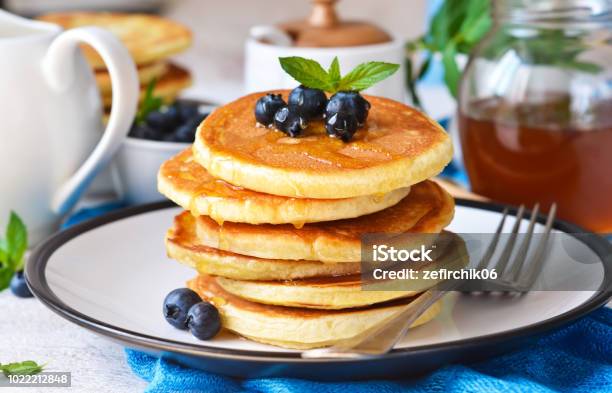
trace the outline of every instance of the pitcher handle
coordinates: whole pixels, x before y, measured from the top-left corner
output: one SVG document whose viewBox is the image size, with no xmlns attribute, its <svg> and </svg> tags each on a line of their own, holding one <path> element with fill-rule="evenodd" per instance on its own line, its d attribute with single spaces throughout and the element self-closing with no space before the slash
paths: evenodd
<svg viewBox="0 0 612 393">
<path fill-rule="evenodd" d="M 122 143 L 129 131 L 137 110 L 139 91 L 139 83 L 136 68 L 131 56 L 123 44 L 111 33 L 103 29 L 95 27 L 82 27 L 65 31 L 54 40 L 48 50 L 43 61 L 43 72 L 50 86 L 59 92 L 67 90 L 74 81 L 75 56 L 78 54 L 79 44 L 85 43 L 93 47 L 99 54 L 105 63 L 111 78 L 112 93 L 112 108 L 106 128 L 99 142 L 89 156 L 75 173 L 59 187 L 52 198 L 51 207 L 56 213 L 63 215 L 71 209 L 98 172 L 108 164 Z"/>
</svg>

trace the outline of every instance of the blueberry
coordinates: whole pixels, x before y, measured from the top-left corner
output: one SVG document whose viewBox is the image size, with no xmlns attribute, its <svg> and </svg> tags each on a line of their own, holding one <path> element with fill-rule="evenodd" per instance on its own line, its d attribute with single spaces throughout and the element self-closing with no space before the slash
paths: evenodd
<svg viewBox="0 0 612 393">
<path fill-rule="evenodd" d="M 201 340 L 207 340 L 215 336 L 219 331 L 221 327 L 221 322 L 219 313 L 216 307 L 210 303 L 206 302 L 200 302 L 190 307 L 187 318 L 187 325 L 193 336 Z"/>
<path fill-rule="evenodd" d="M 173 326 L 180 329 L 187 329 L 187 316 L 190 309 L 193 305 L 202 301 L 199 295 L 190 289 L 186 288 L 178 288 L 169 293 L 164 300 L 163 310 L 163 314 L 167 322 Z"/>
<path fill-rule="evenodd" d="M 147 124 L 142 124 L 136 125 L 131 129 L 129 136 L 131 137 L 150 140 L 164 140 L 165 136 L 164 132 L 158 130 L 151 127 Z"/>
<path fill-rule="evenodd" d="M 256 103 L 255 108 L 255 117 L 257 122 L 265 126 L 273 125 L 274 119 L 274 115 L 278 110 L 286 105 L 282 98 L 280 94 L 267 94 L 259 99 Z"/>
<path fill-rule="evenodd" d="M 166 132 L 170 132 L 180 124 L 181 118 L 178 110 L 175 106 L 171 106 L 161 109 L 163 110 L 149 112 L 145 118 L 145 122 L 151 127 L 159 131 Z"/>
<path fill-rule="evenodd" d="M 338 112 L 340 113 L 335 113 L 326 119 L 326 130 L 328 135 L 339 138 L 344 142 L 348 142 L 352 137 L 358 128 L 358 122 L 356 117 L 353 113 L 345 112 Z"/>
<path fill-rule="evenodd" d="M 297 137 L 301 135 L 303 131 L 307 126 L 307 123 L 304 118 L 293 112 L 287 107 L 283 107 L 275 114 L 274 119 L 274 126 L 279 130 L 292 137 Z"/>
<path fill-rule="evenodd" d="M 10 287 L 11 291 L 14 295 L 18 297 L 25 298 L 33 297 L 33 295 L 29 289 L 26 283 L 25 277 L 23 271 L 19 271 L 15 273 L 10 282 Z"/>
<path fill-rule="evenodd" d="M 296 113 L 306 120 L 310 120 L 322 118 L 328 101 L 326 95 L 322 90 L 310 88 L 300 85 L 291 91 L 288 100 L 288 105 L 291 111 Z"/>
<path fill-rule="evenodd" d="M 185 121 L 185 123 L 195 124 L 194 125 L 194 127 L 197 128 L 200 124 L 208 115 L 208 114 L 199 113 L 199 112 L 197 113 Z"/>
<path fill-rule="evenodd" d="M 185 122 L 196 116 L 200 114 L 197 104 L 193 103 L 183 102 L 178 102 L 174 105 L 178 111 L 181 121 Z"/>
<path fill-rule="evenodd" d="M 370 103 L 357 92 L 353 91 L 340 91 L 332 96 L 326 106 L 326 117 L 331 117 L 334 113 L 345 112 L 354 114 L 360 127 L 364 125 L 367 118 L 370 107 Z"/>
<path fill-rule="evenodd" d="M 194 142 L 195 138 L 196 128 L 197 126 L 192 123 L 187 123 L 178 127 L 172 135 L 174 142 L 190 143 Z"/>
</svg>

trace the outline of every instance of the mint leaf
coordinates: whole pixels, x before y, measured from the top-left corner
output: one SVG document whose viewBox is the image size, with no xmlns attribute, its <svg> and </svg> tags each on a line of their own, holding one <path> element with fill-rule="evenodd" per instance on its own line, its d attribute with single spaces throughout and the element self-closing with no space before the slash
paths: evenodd
<svg viewBox="0 0 612 393">
<path fill-rule="evenodd" d="M 447 46 L 443 52 L 442 57 L 442 61 L 444 69 L 444 79 L 447 86 L 453 97 L 457 99 L 458 93 L 458 89 L 459 83 L 461 76 L 461 72 L 456 62 L 456 58 L 457 52 L 456 45 L 451 41 Z"/>
<path fill-rule="evenodd" d="M 6 242 L 6 251 L 8 254 L 8 263 L 13 270 L 17 271 L 21 269 L 22 265 L 23 256 L 27 248 L 28 242 L 27 230 L 25 225 L 18 215 L 15 212 L 11 211 L 9 222 L 7 226 L 5 242 Z"/>
<path fill-rule="evenodd" d="M 330 65 L 328 72 L 330 82 L 332 85 L 334 91 L 336 91 L 341 78 L 339 63 L 338 59 L 339 58 L 335 57 Z"/>
<path fill-rule="evenodd" d="M 141 104 L 138 112 L 136 116 L 136 124 L 142 124 L 145 120 L 146 116 L 151 112 L 159 110 L 163 104 L 163 99 L 160 97 L 155 97 L 153 93 L 157 82 L 155 78 L 151 80 L 147 86 L 143 100 Z"/>
<path fill-rule="evenodd" d="M 11 279 L 15 272 L 23 268 L 23 257 L 28 245 L 28 236 L 26 226 L 20 218 L 15 212 L 11 211 L 9 222 L 6 229 L 6 234 L 4 239 L 0 238 L 0 291 L 8 287 L 10 284 Z"/>
<path fill-rule="evenodd" d="M 337 90 L 345 90 L 360 91 L 368 88 L 393 74 L 399 69 L 399 65 L 390 63 L 380 62 L 367 62 L 359 65 L 340 80 Z"/>
<path fill-rule="evenodd" d="M 11 280 L 14 274 L 14 270 L 9 266 L 5 263 L 4 262 L 0 268 L 0 291 L 1 291 L 9 287 L 10 283 Z"/>
<path fill-rule="evenodd" d="M 27 360 L 29 361 L 18 362 L 0 365 L 0 369 L 4 374 L 5 376 L 14 375 L 30 375 L 37 374 L 43 370 L 44 365 L 38 365 L 35 361 Z"/>
<path fill-rule="evenodd" d="M 0 238 L 0 266 L 4 263 L 8 263 L 9 259 L 9 256 L 7 247 L 6 242 L 4 239 Z"/>
<path fill-rule="evenodd" d="M 283 57 L 278 59 L 282 68 L 282 69 L 295 79 L 297 81 L 306 87 L 328 91 L 332 91 L 333 87 L 328 74 L 319 63 L 313 60 L 300 57 Z"/>
<path fill-rule="evenodd" d="M 347 90 L 358 91 L 363 90 L 388 77 L 398 70 L 399 65 L 395 64 L 380 62 L 369 62 L 361 64 L 354 69 L 342 78 L 340 74 L 340 67 L 337 57 L 334 58 L 327 72 L 316 60 L 299 57 L 284 57 L 279 59 L 282 68 L 297 81 L 306 87 L 323 90 L 327 92 L 332 93 L 343 90 Z"/>
</svg>

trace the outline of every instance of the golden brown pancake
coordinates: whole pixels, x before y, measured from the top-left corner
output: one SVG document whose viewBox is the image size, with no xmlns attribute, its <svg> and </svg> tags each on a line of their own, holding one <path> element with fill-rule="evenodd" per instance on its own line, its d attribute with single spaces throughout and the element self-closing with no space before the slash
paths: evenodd
<svg viewBox="0 0 612 393">
<path fill-rule="evenodd" d="M 243 280 L 289 280 L 313 277 L 323 277 L 336 276 L 360 273 L 360 263 L 340 263 L 336 264 L 313 261 L 292 261 L 258 258 L 241 255 L 205 246 L 199 244 L 195 232 L 195 220 L 189 212 L 184 212 L 175 217 L 174 225 L 168 232 L 166 236 L 166 246 L 169 257 L 195 269 L 202 274 L 208 274 Z"/>
<path fill-rule="evenodd" d="M 37 19 L 59 25 L 66 29 L 87 26 L 97 26 L 109 30 L 116 35 L 127 48 L 137 65 L 147 64 L 162 59 L 180 52 L 186 49 L 191 45 L 192 37 L 190 30 L 184 26 L 169 19 L 147 14 L 139 14 L 91 12 L 67 12 L 63 13 L 53 13 L 41 16 Z M 97 69 L 102 69 L 106 68 L 102 59 L 91 46 L 83 45 L 84 54 L 91 66 Z"/>
<path fill-rule="evenodd" d="M 191 85 L 192 81 L 189 71 L 175 64 L 170 64 L 168 70 L 157 82 L 154 89 L 153 94 L 156 97 L 161 97 L 166 105 L 173 102 L 181 91 Z M 110 92 L 106 94 L 102 94 L 102 100 L 105 108 L 109 108 L 112 103 L 112 95 Z M 139 101 L 140 103 L 144 98 L 146 90 L 146 86 L 141 86 Z"/>
<path fill-rule="evenodd" d="M 261 192 L 292 197 L 325 198 L 343 198 L 389 192 L 396 189 L 413 185 L 438 174 L 452 158 L 452 146 L 449 136 L 437 123 L 418 111 L 401 103 L 381 97 L 365 96 L 372 105 L 365 126 L 357 132 L 349 143 L 327 136 L 322 122 L 312 122 L 302 137 L 292 138 L 277 130 L 256 125 L 254 114 L 255 103 L 265 92 L 245 96 L 216 110 L 199 127 L 194 146 L 194 158 L 212 175 L 235 185 Z M 272 92 L 281 93 L 286 100 L 288 93 L 286 89 Z"/>
<path fill-rule="evenodd" d="M 386 194 L 340 199 L 326 199 L 292 198 L 257 192 L 235 186 L 212 176 L 201 166 L 193 161 L 191 148 L 164 162 L 158 173 L 158 188 L 161 193 L 194 215 L 206 215 L 220 224 L 227 221 L 254 224 L 268 223 L 273 224 L 290 223 L 300 228 L 306 222 L 328 221 L 356 217 L 382 210 L 397 203 L 409 193 L 409 188 L 398 189 Z"/>
<path fill-rule="evenodd" d="M 137 68 L 140 85 L 145 87 L 154 79 L 158 79 L 168 71 L 169 64 L 164 61 L 159 61 L 139 66 Z M 101 93 L 104 94 L 110 94 L 111 90 L 112 90 L 110 74 L 105 70 L 95 70 L 95 74 L 96 82 Z"/>
<path fill-rule="evenodd" d="M 216 283 L 228 292 L 248 300 L 260 303 L 293 307 L 325 309 L 338 309 L 362 307 L 408 296 L 413 296 L 438 284 L 440 280 L 429 278 L 424 272 L 444 269 L 448 271 L 460 270 L 467 266 L 469 259 L 464 241 L 458 236 L 447 231 L 433 249 L 432 262 L 419 262 L 399 263 L 394 266 L 385 265 L 385 269 L 400 269 L 409 268 L 418 273 L 418 277 L 402 280 L 385 280 L 373 279 L 369 273 L 363 277 L 359 274 L 331 277 L 321 277 L 295 280 L 263 281 L 242 280 L 223 277 L 215 277 Z M 376 264 L 369 265 L 365 268 L 377 267 Z"/>
<path fill-rule="evenodd" d="M 454 199 L 435 182 L 425 181 L 412 186 L 409 195 L 395 205 L 379 212 L 351 219 L 305 224 L 300 230 L 289 224 L 274 225 L 268 224 L 255 225 L 242 223 L 226 222 L 221 226 L 209 217 L 201 216 L 197 218 L 197 235 L 201 244 L 234 253 L 262 258 L 297 260 L 312 260 L 326 262 L 359 262 L 361 258 L 361 237 L 366 234 L 377 233 L 397 234 L 404 233 L 438 233 L 451 222 L 454 212 Z"/>
<path fill-rule="evenodd" d="M 368 307 L 339 310 L 324 310 L 266 305 L 250 301 L 231 294 L 220 287 L 211 276 L 201 275 L 187 283 L 188 287 L 195 291 L 203 298 L 213 303 L 219 310 L 224 328 L 255 341 L 288 348 L 304 349 L 330 346 L 344 339 L 356 337 L 397 316 L 412 299 L 409 297 Z M 441 303 L 437 302 L 411 326 L 417 326 L 427 322 L 435 317 L 441 309 Z"/>
</svg>

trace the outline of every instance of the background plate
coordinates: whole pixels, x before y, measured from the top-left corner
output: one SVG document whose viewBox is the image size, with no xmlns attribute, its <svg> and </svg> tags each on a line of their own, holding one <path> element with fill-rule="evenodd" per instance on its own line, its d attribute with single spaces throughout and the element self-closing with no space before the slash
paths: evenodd
<svg viewBox="0 0 612 393">
<path fill-rule="evenodd" d="M 611 290 L 610 244 L 597 236 L 574 237 L 563 248 L 595 262 L 581 266 L 585 277 L 598 280 L 598 291 L 541 291 L 514 298 L 479 297 L 460 295 L 447 296 L 442 314 L 431 322 L 412 330 L 406 339 L 390 354 L 361 360 L 301 360 L 299 352 L 252 342 L 224 332 L 211 341 L 198 341 L 187 332 L 175 329 L 166 323 L 161 312 L 164 295 L 195 275 L 194 271 L 166 258 L 163 238 L 174 217 L 181 210 L 168 203 L 158 203 L 123 210 L 92 220 L 59 233 L 40 246 L 28 260 L 26 275 L 33 292 L 41 301 L 64 318 L 126 345 L 194 367 L 238 377 L 287 376 L 326 380 L 369 378 L 418 374 L 450 362 L 478 360 L 515 347 L 541 332 L 571 321 L 606 303 Z M 460 233 L 492 233 L 500 219 L 500 206 L 458 200 L 455 218 L 448 229 Z M 560 231 L 579 234 L 584 231 L 567 223 L 557 222 L 555 228 Z M 555 269 L 563 266 L 563 255 L 557 256 L 554 263 L 546 266 Z M 512 225 L 513 220 L 508 220 L 506 229 Z"/>
</svg>

